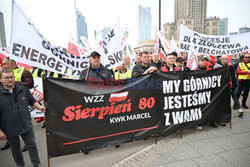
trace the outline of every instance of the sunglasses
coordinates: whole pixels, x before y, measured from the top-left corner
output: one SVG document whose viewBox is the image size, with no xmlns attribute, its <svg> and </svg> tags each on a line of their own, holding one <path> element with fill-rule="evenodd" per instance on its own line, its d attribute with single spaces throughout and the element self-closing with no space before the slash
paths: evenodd
<svg viewBox="0 0 250 167">
<path fill-rule="evenodd" d="M 245 57 L 243 58 L 249 59 L 250 57 Z"/>
</svg>

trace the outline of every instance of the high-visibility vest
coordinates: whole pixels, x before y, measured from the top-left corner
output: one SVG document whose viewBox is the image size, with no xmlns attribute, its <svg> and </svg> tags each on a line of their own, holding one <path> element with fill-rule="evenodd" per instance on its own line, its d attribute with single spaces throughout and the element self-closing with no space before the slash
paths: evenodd
<svg viewBox="0 0 250 167">
<path fill-rule="evenodd" d="M 25 69 L 26 68 L 17 68 L 13 70 L 15 77 L 15 81 L 21 82 L 21 80 L 22 74 Z"/>
<path fill-rule="evenodd" d="M 44 70 L 42 71 L 40 76 L 38 76 L 38 74 L 39 68 L 34 68 L 30 70 L 31 73 L 34 78 L 40 78 L 44 75 L 45 71 Z"/>
<path fill-rule="evenodd" d="M 123 79 L 127 79 L 132 78 L 132 74 L 131 70 L 128 70 L 124 73 L 120 73 L 119 71 L 115 72 L 115 80 Z M 119 73 L 121 74 L 118 74 Z"/>
<path fill-rule="evenodd" d="M 239 63 L 239 68 L 240 66 L 241 71 L 249 71 L 249 68 L 248 70 L 247 66 L 250 68 L 250 62 L 249 64 L 248 62 L 246 67 L 246 64 L 244 63 Z M 243 74 L 245 75 L 239 74 L 238 77 L 238 79 L 243 80 L 245 80 L 250 79 L 250 74 Z"/>
<path fill-rule="evenodd" d="M 58 78 L 58 73 L 56 73 L 54 72 L 52 77 L 54 78 Z M 47 75 L 47 77 L 50 77 L 51 72 L 48 72 Z"/>
</svg>

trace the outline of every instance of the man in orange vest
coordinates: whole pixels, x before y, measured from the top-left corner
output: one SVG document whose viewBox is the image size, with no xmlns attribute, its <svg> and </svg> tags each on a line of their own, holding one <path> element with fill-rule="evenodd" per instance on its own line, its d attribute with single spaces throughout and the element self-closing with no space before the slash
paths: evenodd
<svg viewBox="0 0 250 167">
<path fill-rule="evenodd" d="M 240 96 L 243 89 L 244 88 L 243 94 L 242 105 L 243 108 L 248 109 L 248 105 L 247 107 L 246 102 L 248 97 L 250 86 L 250 54 L 248 53 L 244 55 L 244 58 L 242 62 L 238 64 L 237 71 L 239 84 L 238 87 L 237 98 L 239 99 Z"/>
</svg>

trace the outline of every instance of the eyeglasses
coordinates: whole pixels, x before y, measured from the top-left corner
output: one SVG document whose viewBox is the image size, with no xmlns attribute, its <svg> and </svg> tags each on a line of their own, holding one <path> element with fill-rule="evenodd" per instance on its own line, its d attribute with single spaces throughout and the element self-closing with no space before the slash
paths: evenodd
<svg viewBox="0 0 250 167">
<path fill-rule="evenodd" d="M 10 76 L 12 77 L 8 77 L 2 78 L 5 80 L 11 80 L 15 78 L 14 76 Z"/>
<path fill-rule="evenodd" d="M 245 57 L 243 58 L 249 59 L 250 57 Z"/>
</svg>

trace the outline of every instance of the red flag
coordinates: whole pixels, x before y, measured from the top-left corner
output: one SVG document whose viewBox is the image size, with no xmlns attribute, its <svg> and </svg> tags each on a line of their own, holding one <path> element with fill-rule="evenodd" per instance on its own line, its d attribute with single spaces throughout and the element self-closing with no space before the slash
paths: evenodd
<svg viewBox="0 0 250 167">
<path fill-rule="evenodd" d="M 161 51 L 160 55 L 160 59 L 161 58 L 165 57 L 163 53 Z"/>
<path fill-rule="evenodd" d="M 216 60 L 216 59 L 213 55 L 209 55 L 210 59 L 213 64 L 215 64 Z"/>
<path fill-rule="evenodd" d="M 19 67 L 23 67 L 28 70 L 31 70 L 32 68 L 32 67 L 26 64 L 24 64 L 19 62 L 17 63 Z"/>
<path fill-rule="evenodd" d="M 69 40 L 68 47 L 68 53 L 71 54 L 75 55 L 76 56 L 80 56 L 79 49 L 79 48 L 73 41 L 72 39 L 70 42 Z"/>
</svg>

